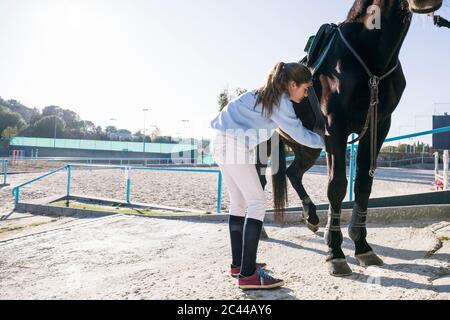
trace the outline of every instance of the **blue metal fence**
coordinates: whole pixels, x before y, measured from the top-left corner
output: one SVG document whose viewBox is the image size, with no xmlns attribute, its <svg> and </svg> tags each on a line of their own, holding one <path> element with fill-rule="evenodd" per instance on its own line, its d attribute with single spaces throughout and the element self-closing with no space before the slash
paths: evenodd
<svg viewBox="0 0 450 320">
<path fill-rule="evenodd" d="M 67 197 L 70 198 L 72 168 L 86 168 L 109 169 L 121 169 L 126 171 L 126 187 L 125 196 L 127 203 L 131 204 L 131 181 L 130 172 L 131 170 L 152 171 L 163 171 L 182 172 L 213 173 L 218 174 L 217 213 L 221 213 L 222 197 L 222 172 L 219 170 L 186 169 L 176 168 L 151 168 L 143 167 L 121 166 L 93 165 L 83 164 L 70 164 L 47 173 L 36 178 L 16 186 L 12 189 L 12 193 L 15 198 L 15 204 L 18 205 L 20 198 L 20 189 L 25 186 L 40 180 L 64 170 L 67 170 Z"/>
<path fill-rule="evenodd" d="M 54 174 L 63 170 L 67 170 L 68 174 L 67 191 L 67 195 L 70 196 L 71 168 L 80 167 L 116 169 L 128 170 L 127 175 L 126 198 L 127 203 L 131 203 L 131 181 L 129 173 L 132 170 L 164 171 L 185 172 L 218 173 L 218 182 L 217 213 L 221 213 L 222 189 L 222 174 L 220 170 L 185 169 L 171 168 L 151 168 L 143 167 L 121 166 L 93 165 L 91 164 L 71 164 L 55 170 L 17 186 L 13 188 L 13 194 L 17 205 L 19 198 L 20 188 Z M 350 170 L 349 174 L 350 178 L 349 195 L 349 200 L 353 202 L 354 184 L 356 169 L 356 161 L 358 149 L 358 145 L 354 144 L 349 147 L 350 153 Z M 450 127 L 446 127 L 438 129 L 427 131 L 386 139 L 385 142 L 391 142 L 416 137 L 446 132 L 450 132 Z M 7 167 L 7 160 L 2 160 L 2 165 L 4 177 L 4 182 L 6 185 Z M 293 157 L 288 157 L 287 160 L 293 160 Z M 352 135 L 353 140 L 356 135 Z"/>
<path fill-rule="evenodd" d="M 386 139 L 384 143 L 397 141 L 411 138 L 429 135 L 447 132 L 450 132 L 450 126 L 448 127 L 440 128 L 438 129 L 420 132 L 401 136 Z M 350 182 L 349 201 L 353 201 L 354 180 L 356 171 L 356 165 L 350 165 Z M 358 146 L 352 145 L 351 148 L 351 163 L 356 161 L 357 154 L 358 150 Z"/>
</svg>

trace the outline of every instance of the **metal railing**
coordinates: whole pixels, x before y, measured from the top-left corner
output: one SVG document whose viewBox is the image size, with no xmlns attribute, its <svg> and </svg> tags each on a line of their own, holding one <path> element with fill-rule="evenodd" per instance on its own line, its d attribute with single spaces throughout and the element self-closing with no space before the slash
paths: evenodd
<svg viewBox="0 0 450 320">
<path fill-rule="evenodd" d="M 70 164 L 52 171 L 14 187 L 12 193 L 15 199 L 16 206 L 20 200 L 20 189 L 25 186 L 40 180 L 64 170 L 67 170 L 67 200 L 70 196 L 72 168 L 76 168 L 119 169 L 125 170 L 126 178 L 126 186 L 125 197 L 127 203 L 131 204 L 131 180 L 130 173 L 132 170 L 153 171 L 161 171 L 184 172 L 207 173 L 213 173 L 218 174 L 218 182 L 217 205 L 217 213 L 221 213 L 222 195 L 222 172 L 219 170 L 188 169 L 174 168 L 153 168 L 143 167 L 121 166 L 93 165 L 85 164 Z"/>
<path fill-rule="evenodd" d="M 349 202 L 353 201 L 353 195 L 354 185 L 356 173 L 356 161 L 358 149 L 358 145 L 354 144 L 351 146 L 350 161 L 350 169 L 349 178 L 350 182 L 349 191 Z M 450 132 L 450 126 L 438 129 L 425 131 L 406 135 L 385 139 L 384 143 L 397 141 L 411 138 L 429 135 L 447 132 Z M 355 137 L 354 133 L 351 137 Z"/>
<path fill-rule="evenodd" d="M 218 199 L 217 212 L 220 213 L 221 211 L 222 175 L 220 170 L 183 169 L 167 168 L 152 168 L 142 167 L 120 166 L 113 166 L 85 164 L 86 165 L 78 164 L 71 164 L 56 170 L 18 186 L 13 188 L 13 195 L 16 189 L 16 204 L 18 200 L 19 188 L 26 185 L 62 170 L 62 169 L 67 168 L 68 172 L 68 196 L 70 193 L 70 167 L 83 167 L 119 168 L 129 170 L 146 170 L 169 171 L 200 172 L 208 172 L 217 173 L 219 177 L 218 182 Z M 358 149 L 358 144 L 354 144 L 348 147 L 350 151 L 349 190 L 349 201 L 353 201 L 354 184 L 356 173 L 356 161 Z M 416 137 L 446 132 L 450 132 L 450 126 L 448 127 L 427 131 L 386 139 L 385 142 L 391 142 Z M 127 202 L 130 202 L 130 193 L 131 181 L 127 178 L 127 189 L 126 194 Z M 351 139 L 355 139 L 355 134 L 353 134 Z M 287 160 L 294 157 L 287 158 Z"/>
<path fill-rule="evenodd" d="M 144 166 L 151 165 L 169 166 L 178 165 L 197 166 L 204 165 L 196 163 L 196 160 L 192 158 L 103 158 L 81 157 L 42 157 L 38 158 L 32 157 L 26 157 L 22 158 L 10 158 L 0 159 L 2 168 L 1 175 L 3 175 L 3 184 L 6 184 L 8 173 L 8 162 L 10 167 L 20 162 L 30 162 L 35 163 L 39 161 L 45 162 L 80 163 L 92 164 L 97 163 L 106 163 L 109 165 L 116 163 L 122 165 L 127 164 L 129 167 L 133 162 L 138 163 L 142 163 Z"/>
<path fill-rule="evenodd" d="M 16 186 L 12 189 L 12 195 L 14 196 L 15 200 L 15 204 L 16 206 L 19 202 L 20 193 L 20 189 L 25 186 L 35 182 L 43 179 L 51 175 L 55 174 L 59 172 L 67 169 L 67 165 L 63 167 L 59 168 L 49 172 L 45 174 Z"/>
<path fill-rule="evenodd" d="M 434 163 L 434 157 L 430 156 L 421 156 L 423 157 L 418 157 L 410 158 L 395 160 L 379 160 L 377 161 L 379 165 L 380 167 L 381 165 L 379 164 L 383 164 L 382 166 L 388 167 L 401 166 L 417 164 Z"/>
</svg>

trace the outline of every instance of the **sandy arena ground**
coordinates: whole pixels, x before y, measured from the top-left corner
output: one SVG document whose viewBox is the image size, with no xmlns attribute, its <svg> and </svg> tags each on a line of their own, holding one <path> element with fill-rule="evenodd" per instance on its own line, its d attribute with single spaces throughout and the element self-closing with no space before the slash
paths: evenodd
<svg viewBox="0 0 450 320">
<path fill-rule="evenodd" d="M 286 287 L 280 290 L 244 292 L 237 288 L 236 281 L 227 275 L 230 258 L 227 225 L 223 223 L 199 223 L 183 221 L 173 221 L 118 215 L 112 217 L 87 219 L 42 217 L 16 213 L 8 216 L 13 206 L 10 186 L 0 189 L 0 215 L 9 217 L 0 222 L 0 299 L 450 299 L 450 223 L 437 221 L 407 223 L 399 225 L 369 225 L 369 239 L 375 250 L 385 260 L 386 266 L 365 269 L 358 266 L 353 256 L 353 245 L 344 229 L 344 251 L 355 274 L 346 278 L 334 278 L 329 275 L 324 261 L 327 248 L 323 242 L 323 230 L 314 235 L 302 225 L 278 226 L 266 226 L 272 240 L 261 242 L 258 261 L 268 262 L 270 273 L 286 280 Z M 192 208 L 215 212 L 218 175 L 210 174 L 160 172 L 135 172 L 132 177 L 133 201 Z M 78 194 L 123 199 L 125 191 L 124 175 L 119 171 L 77 171 L 73 172 L 72 191 Z M 24 200 L 65 193 L 66 174 L 62 173 L 22 189 Z M 374 197 L 432 191 L 431 185 L 400 182 L 375 181 Z M 324 175 L 310 174 L 305 177 L 305 185 L 316 203 L 326 202 L 326 179 Z M 9 183 L 14 186 L 36 176 L 36 174 L 10 175 Z M 298 205 L 298 200 L 290 188 L 291 205 Z M 271 207 L 271 185 L 267 191 L 267 207 Z M 223 208 L 228 208 L 228 194 L 225 186 Z"/>
</svg>

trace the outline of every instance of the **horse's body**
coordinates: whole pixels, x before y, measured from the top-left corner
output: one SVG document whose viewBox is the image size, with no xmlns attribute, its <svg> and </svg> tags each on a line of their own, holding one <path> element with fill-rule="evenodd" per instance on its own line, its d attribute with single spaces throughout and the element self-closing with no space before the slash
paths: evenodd
<svg viewBox="0 0 450 320">
<path fill-rule="evenodd" d="M 313 81 L 314 88 L 320 101 L 320 106 L 325 122 L 325 137 L 328 171 L 328 195 L 330 209 L 325 239 L 329 249 L 327 260 L 332 275 L 343 276 L 351 274 L 351 270 L 346 262 L 341 246 L 343 239 L 340 224 L 341 206 L 346 194 L 348 183 L 346 175 L 346 160 L 348 137 L 353 133 L 361 134 L 362 138 L 359 143 L 355 184 L 355 200 L 352 219 L 349 228 L 349 234 L 355 245 L 356 258 L 362 266 L 379 265 L 383 263 L 376 255 L 366 240 L 366 217 L 373 181 L 370 174 L 371 156 L 370 134 L 364 132 L 370 102 L 369 75 L 339 37 L 334 43 L 326 59 L 315 75 Z M 381 76 L 394 67 L 399 62 L 399 53 L 410 26 L 412 14 L 411 10 L 423 13 L 435 11 L 442 5 L 442 1 L 384 0 L 356 0 L 346 20 L 339 26 L 344 36 L 364 61 L 372 73 Z M 301 200 L 307 216 L 308 227 L 313 231 L 317 231 L 319 222 L 314 204 L 309 197 L 302 184 L 302 178 L 305 172 L 311 168 L 320 154 L 320 150 L 311 149 L 298 144 L 287 136 L 281 135 L 281 141 L 288 145 L 295 153 L 295 159 L 285 172 Z M 395 71 L 379 83 L 379 102 L 376 122 L 377 134 L 375 148 L 377 156 L 389 131 L 391 123 L 391 115 L 398 105 L 406 86 L 406 81 L 400 63 Z M 312 130 L 316 121 L 309 102 L 305 100 L 299 104 L 294 104 L 295 112 L 307 128 Z M 365 23 L 368 18 L 367 8 L 372 5 L 378 5 L 381 10 L 381 29 L 368 29 Z M 275 208 L 282 208 L 286 189 L 282 182 L 284 171 L 274 177 Z M 265 186 L 265 178 L 261 176 L 261 183 Z"/>
</svg>

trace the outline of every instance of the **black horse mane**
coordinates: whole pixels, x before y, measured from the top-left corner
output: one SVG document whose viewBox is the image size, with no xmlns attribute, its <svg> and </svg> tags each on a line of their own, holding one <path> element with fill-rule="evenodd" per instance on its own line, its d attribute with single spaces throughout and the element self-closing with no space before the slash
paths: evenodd
<svg viewBox="0 0 450 320">
<path fill-rule="evenodd" d="M 367 13 L 368 7 L 375 3 L 373 0 L 356 0 L 349 12 L 346 21 L 347 23 L 362 22 L 362 20 Z M 411 12 L 409 10 L 409 4 L 407 0 L 388 0 L 394 2 L 398 2 L 398 6 L 399 14 L 403 19 L 403 23 L 409 22 L 412 16 Z"/>
</svg>

